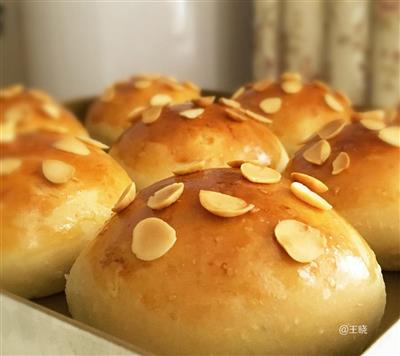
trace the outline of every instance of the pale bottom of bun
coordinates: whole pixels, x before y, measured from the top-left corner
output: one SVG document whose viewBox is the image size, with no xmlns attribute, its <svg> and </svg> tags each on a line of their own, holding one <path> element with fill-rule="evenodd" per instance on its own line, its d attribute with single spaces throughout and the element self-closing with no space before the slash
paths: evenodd
<svg viewBox="0 0 400 356">
<path fill-rule="evenodd" d="M 95 123 L 90 120 L 85 120 L 85 126 L 91 137 L 107 145 L 112 145 L 120 136 L 124 132 L 124 128 L 116 126 L 101 122 L 97 122 Z"/>
</svg>

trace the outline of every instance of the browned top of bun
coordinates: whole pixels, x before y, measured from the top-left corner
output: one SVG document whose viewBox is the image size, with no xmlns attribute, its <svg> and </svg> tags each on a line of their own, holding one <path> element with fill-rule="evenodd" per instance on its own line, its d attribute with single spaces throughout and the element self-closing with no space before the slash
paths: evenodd
<svg viewBox="0 0 400 356">
<path fill-rule="evenodd" d="M 272 120 L 271 129 L 281 140 L 290 156 L 300 147 L 302 143 L 328 122 L 332 120 L 341 118 L 346 120 L 350 120 L 352 110 L 348 99 L 340 93 L 334 91 L 320 82 L 302 83 L 296 79 L 288 82 L 300 83 L 301 89 L 295 93 L 286 93 L 282 86 L 289 80 L 281 80 L 278 82 L 271 82 L 263 81 L 252 84 L 246 86 L 244 92 L 236 98 L 244 107 L 261 114 L 265 115 Z M 277 98 L 281 99 L 281 104 L 280 108 L 277 112 L 269 114 L 264 112 L 259 103 L 268 98 Z M 340 112 L 334 110 L 326 103 L 325 98 L 326 93 L 333 96 L 338 103 L 342 106 L 343 110 Z"/>
<path fill-rule="evenodd" d="M 76 135 L 82 135 L 87 136 L 86 131 L 73 114 L 57 103 L 47 94 L 39 90 L 34 89 L 30 90 L 26 89 L 20 85 L 16 85 L 2 89 L 0 93 L 0 125 L 8 125 L 14 128 L 17 133 L 24 133 L 39 130 L 51 131 L 68 133 Z"/>
</svg>

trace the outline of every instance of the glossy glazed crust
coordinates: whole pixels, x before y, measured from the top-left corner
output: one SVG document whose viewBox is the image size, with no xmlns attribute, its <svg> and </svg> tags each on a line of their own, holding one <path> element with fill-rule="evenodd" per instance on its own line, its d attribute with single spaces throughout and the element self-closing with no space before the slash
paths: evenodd
<svg viewBox="0 0 400 356">
<path fill-rule="evenodd" d="M 141 191 L 130 206 L 111 220 L 99 235 L 78 258 L 69 275 L 66 291 L 70 312 L 76 318 L 158 354 L 204 354 L 329 354 L 360 353 L 377 327 L 385 306 L 385 293 L 381 272 L 372 251 L 354 229 L 333 211 L 320 211 L 300 201 L 290 193 L 288 181 L 269 185 L 253 184 L 243 178 L 238 169 L 211 169 L 185 176 L 168 178 Z M 321 230 L 328 238 L 327 250 L 317 260 L 305 264 L 299 263 L 290 258 L 274 237 L 274 227 L 281 219 L 297 219 Z M 138 222 L 147 217 L 160 217 L 176 230 L 177 242 L 162 258 L 149 262 L 141 261 L 131 252 L 132 230 Z M 199 204 L 199 189 L 213 190 L 237 196 L 256 206 L 256 210 L 235 218 L 223 218 L 212 215 Z M 146 206 L 147 198 L 160 188 L 175 182 L 185 182 L 185 191 L 176 203 L 160 211 L 154 211 Z M 343 323 L 368 324 L 368 335 L 359 335 L 349 338 L 339 335 L 338 328 Z"/>
<path fill-rule="evenodd" d="M 321 167 L 307 162 L 301 154 L 315 141 L 311 142 L 298 151 L 288 166 L 287 173 L 295 171 L 309 174 L 323 181 L 329 187 L 329 191 L 321 195 L 333 204 L 336 210 L 346 218 L 360 233 L 370 245 L 376 254 L 377 258 L 383 269 L 394 270 L 400 270 L 400 185 L 400 171 L 399 166 L 400 150 L 380 140 L 375 132 L 367 129 L 355 122 L 344 128 L 339 135 L 329 140 L 332 152 L 328 160 Z M 348 154 L 351 162 L 348 169 L 337 175 L 332 175 L 332 162 L 342 150 Z"/>
<path fill-rule="evenodd" d="M 18 133 L 27 133 L 39 130 L 44 131 L 51 131 L 62 130 L 73 135 L 87 136 L 88 134 L 83 126 L 73 114 L 57 103 L 45 93 L 37 90 L 33 90 L 23 89 L 21 92 L 10 97 L 0 97 L 0 123 L 4 123 L 10 111 L 19 112 L 16 114 L 19 118 L 15 128 Z M 53 105 L 60 111 L 59 117 L 53 118 L 43 110 L 43 106 L 48 104 Z M 37 96 L 33 93 L 39 93 Z"/>
<path fill-rule="evenodd" d="M 269 129 L 267 125 L 250 119 L 244 122 L 231 121 L 225 111 L 225 107 L 219 103 L 208 106 L 200 117 L 191 120 L 180 116 L 179 112 L 196 107 L 191 103 L 179 105 L 164 108 L 159 119 L 150 125 L 146 125 L 139 121 L 130 127 L 111 148 L 110 153 L 127 171 L 140 189 L 162 179 L 171 176 L 174 169 L 180 164 L 201 160 L 205 160 L 206 167 L 227 167 L 226 162 L 237 159 L 250 160 L 260 160 L 264 162 L 271 162 L 271 166 L 281 171 L 285 168 L 288 160 L 287 154 L 279 140 Z"/>
<path fill-rule="evenodd" d="M 304 141 L 305 141 L 328 122 L 340 118 L 346 120 L 350 120 L 352 111 L 346 100 L 340 95 L 323 88 L 318 84 L 310 83 L 303 83 L 303 87 L 298 93 L 292 94 L 288 94 L 283 91 L 281 87 L 281 83 L 273 83 L 261 91 L 257 91 L 248 86 L 248 89 L 240 96 L 236 100 L 240 102 L 243 107 L 264 115 L 273 120 L 271 126 L 271 130 L 279 137 L 286 149 L 290 157 L 298 150 Z M 260 109 L 259 104 L 263 99 L 274 97 L 281 98 L 282 104 L 281 108 L 276 114 L 266 114 Z M 337 112 L 333 110 L 325 103 L 324 95 L 329 92 L 342 104 L 344 108 L 343 112 Z"/>
<path fill-rule="evenodd" d="M 51 145 L 63 136 L 55 133 L 36 133 L 21 135 L 12 143 L 0 145 L 2 158 L 19 158 L 23 161 L 19 169 L 8 175 L 0 177 L 0 214 L 2 218 L 1 229 L 1 286 L 15 293 L 28 298 L 44 296 L 63 290 L 65 283 L 64 274 L 68 272 L 73 262 L 86 242 L 94 237 L 112 213 L 111 209 L 130 180 L 121 167 L 110 157 L 99 149 L 89 145 L 90 155 L 81 156 L 55 149 Z M 66 184 L 54 184 L 47 180 L 42 173 L 42 162 L 46 159 L 60 160 L 75 167 L 75 176 Z"/>
<path fill-rule="evenodd" d="M 150 106 L 150 101 L 153 96 L 157 94 L 165 94 L 170 96 L 173 104 L 187 101 L 200 96 L 200 91 L 190 87 L 175 83 L 182 88 L 178 90 L 171 87 L 171 83 L 167 78 L 161 77 L 157 79 L 152 79 L 149 87 L 141 89 L 135 88 L 134 83 L 139 80 L 148 80 L 144 77 L 137 76 L 128 81 L 117 83 L 113 86 L 115 94 L 111 100 L 105 101 L 100 98 L 95 101 L 90 108 L 86 117 L 85 124 L 90 134 L 95 138 L 107 144 L 112 144 L 122 133 L 127 128 L 136 120 L 128 117 L 135 108 L 146 107 Z"/>
</svg>

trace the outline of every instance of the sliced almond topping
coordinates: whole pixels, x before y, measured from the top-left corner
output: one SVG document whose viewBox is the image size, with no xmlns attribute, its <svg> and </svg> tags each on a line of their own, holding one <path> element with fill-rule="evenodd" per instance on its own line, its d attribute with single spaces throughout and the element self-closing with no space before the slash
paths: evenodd
<svg viewBox="0 0 400 356">
<path fill-rule="evenodd" d="M 378 131 L 386 127 L 385 121 L 384 121 L 380 119 L 366 118 L 360 120 L 361 125 L 370 130 L 374 131 Z"/>
<path fill-rule="evenodd" d="M 290 80 L 286 80 L 282 82 L 281 87 L 284 92 L 288 94 L 293 94 L 297 93 L 301 90 L 303 86 L 301 82 L 299 81 Z"/>
<path fill-rule="evenodd" d="M 237 109 L 241 107 L 241 104 L 238 102 L 234 100 L 222 97 L 217 101 L 222 104 L 226 106 L 231 108 L 235 108 Z"/>
<path fill-rule="evenodd" d="M 13 141 L 16 137 L 16 125 L 17 121 L 13 120 L 6 120 L 8 121 L 0 122 L 0 143 L 8 143 Z"/>
<path fill-rule="evenodd" d="M 316 193 L 312 191 L 306 186 L 301 183 L 297 182 L 293 182 L 290 187 L 291 191 L 297 198 L 306 203 L 312 206 L 322 210 L 328 210 L 332 209 L 332 205 L 329 204 L 326 200 L 321 197 Z"/>
<path fill-rule="evenodd" d="M 260 92 L 263 91 L 269 87 L 272 83 L 272 81 L 268 79 L 266 79 L 264 80 L 258 81 L 252 85 L 252 88 L 256 91 Z"/>
<path fill-rule="evenodd" d="M 67 163 L 57 160 L 46 160 L 42 162 L 42 171 L 45 178 L 49 181 L 56 184 L 62 184 L 68 182 L 73 176 L 75 172 L 75 168 Z"/>
<path fill-rule="evenodd" d="M 77 136 L 77 140 L 78 139 L 83 142 L 91 145 L 98 148 L 103 149 L 109 149 L 109 146 L 97 140 L 90 138 L 86 136 Z"/>
<path fill-rule="evenodd" d="M 136 186 L 134 182 L 131 182 L 124 190 L 121 195 L 119 199 L 116 203 L 112 210 L 117 213 L 120 212 L 130 205 L 134 200 L 136 196 Z"/>
<path fill-rule="evenodd" d="M 319 230 L 296 220 L 289 219 L 280 221 L 276 226 L 274 232 L 278 242 L 283 247 L 290 257 L 292 257 L 296 262 L 307 263 L 313 261 L 323 254 L 326 246 L 327 245 L 326 238 Z"/>
<path fill-rule="evenodd" d="M 214 103 L 216 97 L 214 96 L 207 96 L 205 97 L 201 97 L 193 100 L 193 102 L 197 105 L 202 107 L 206 107 Z"/>
<path fill-rule="evenodd" d="M 181 91 L 185 89 L 182 85 L 176 82 L 175 82 L 168 80 L 164 80 L 164 84 L 167 86 L 171 89 L 177 91 Z"/>
<path fill-rule="evenodd" d="M 215 215 L 222 217 L 234 217 L 245 214 L 254 208 L 254 204 L 249 204 L 243 200 L 239 198 L 229 195 L 217 192 L 205 190 L 200 190 L 199 195 L 199 199 L 202 206 L 207 210 Z"/>
<path fill-rule="evenodd" d="M 338 119 L 329 122 L 321 128 L 318 132 L 318 134 L 321 139 L 325 139 L 327 140 L 332 138 L 338 135 L 342 130 L 346 124 L 346 122 L 342 119 Z"/>
<path fill-rule="evenodd" d="M 174 175 L 184 175 L 196 172 L 202 170 L 205 166 L 205 161 L 203 160 L 199 160 L 201 161 L 197 161 L 181 164 L 180 164 L 172 171 Z"/>
<path fill-rule="evenodd" d="M 28 93 L 36 99 L 43 102 L 52 102 L 53 100 L 48 94 L 40 90 L 36 89 L 31 89 Z"/>
<path fill-rule="evenodd" d="M 275 183 L 279 182 L 281 178 L 281 174 L 275 170 L 271 168 L 251 163 L 243 163 L 240 168 L 242 175 L 251 182 L 268 184 Z"/>
<path fill-rule="evenodd" d="M 138 118 L 143 112 L 146 108 L 147 107 L 141 106 L 133 108 L 128 114 L 127 117 L 130 121 L 131 120 Z"/>
<path fill-rule="evenodd" d="M 333 170 L 332 171 L 332 175 L 336 175 L 339 174 L 345 170 L 350 166 L 350 159 L 349 155 L 345 152 L 340 152 L 333 162 L 332 163 Z"/>
<path fill-rule="evenodd" d="M 188 88 L 194 91 L 199 92 L 200 92 L 201 88 L 197 85 L 190 81 L 185 81 L 181 84 Z"/>
<path fill-rule="evenodd" d="M 362 125 L 368 129 L 373 130 L 380 130 L 384 128 L 385 126 L 385 121 L 384 123 L 385 116 L 385 112 L 382 110 L 374 110 L 372 111 L 364 112 L 356 114 Z"/>
<path fill-rule="evenodd" d="M 314 80 L 316 81 L 313 81 L 314 86 L 321 89 L 325 91 L 330 91 L 330 88 L 323 82 L 318 80 Z"/>
<path fill-rule="evenodd" d="M 156 210 L 160 210 L 165 208 L 173 204 L 179 199 L 182 194 L 184 190 L 184 183 L 173 183 L 157 191 L 148 199 L 147 204 L 149 208 Z"/>
<path fill-rule="evenodd" d="M 51 118 L 56 119 L 60 117 L 61 112 L 60 108 L 56 105 L 51 103 L 46 103 L 41 106 L 41 110 L 48 116 Z"/>
<path fill-rule="evenodd" d="M 155 106 L 164 106 L 170 103 L 171 103 L 172 99 L 169 95 L 163 94 L 157 94 L 153 96 L 150 101 L 150 105 Z"/>
<path fill-rule="evenodd" d="M 233 168 L 240 168 L 242 164 L 246 163 L 250 163 L 261 166 L 267 166 L 271 163 L 269 162 L 263 162 L 259 160 L 233 160 L 227 162 L 227 165 Z"/>
<path fill-rule="evenodd" d="M 134 82 L 134 87 L 137 89 L 144 89 L 149 87 L 152 83 L 151 81 L 147 80 L 138 80 Z"/>
<path fill-rule="evenodd" d="M 272 123 L 272 120 L 264 116 L 254 112 L 250 110 L 244 110 L 245 114 L 251 118 L 262 123 L 268 124 Z"/>
<path fill-rule="evenodd" d="M 234 100 L 241 96 L 245 91 L 245 87 L 243 86 L 239 88 L 232 94 L 231 99 L 235 99 Z"/>
<path fill-rule="evenodd" d="M 348 96 L 344 93 L 340 91 L 335 91 L 335 95 L 340 98 L 343 102 L 349 106 L 351 106 L 351 101 Z"/>
<path fill-rule="evenodd" d="M 286 72 L 281 75 L 281 80 L 284 81 L 301 81 L 302 79 L 302 78 L 301 74 L 294 72 Z"/>
<path fill-rule="evenodd" d="M 18 169 L 21 165 L 22 163 L 21 159 L 15 158 L 2 158 L 4 159 L 0 159 L 0 176 L 3 176 L 8 175 L 12 173 Z"/>
<path fill-rule="evenodd" d="M 102 101 L 104 102 L 108 102 L 114 99 L 116 92 L 115 94 L 115 90 L 114 86 L 109 86 L 104 92 L 101 98 Z"/>
<path fill-rule="evenodd" d="M 185 110 L 179 113 L 179 115 L 188 119 L 194 119 L 198 117 L 204 113 L 204 109 L 202 108 L 194 108 L 196 109 L 191 109 Z"/>
<path fill-rule="evenodd" d="M 10 98 L 17 95 L 21 93 L 24 89 L 23 85 L 19 84 L 15 84 L 4 89 L 0 90 L 0 97 L 3 98 Z"/>
<path fill-rule="evenodd" d="M 291 175 L 292 179 L 299 182 L 303 184 L 309 188 L 313 191 L 317 193 L 323 193 L 329 190 L 329 189 L 323 182 L 312 176 L 302 173 L 296 172 L 292 172 Z"/>
<path fill-rule="evenodd" d="M 166 254 L 173 246 L 176 241 L 176 230 L 164 221 L 158 218 L 152 217 L 140 221 L 135 227 L 132 234 L 132 240 L 131 249 L 133 254 L 139 259 L 145 261 L 151 261 L 159 258 Z"/>
<path fill-rule="evenodd" d="M 341 103 L 332 95 L 328 93 L 327 92 L 324 96 L 325 103 L 333 110 L 337 112 L 343 112 L 344 110 L 344 109 Z"/>
<path fill-rule="evenodd" d="M 391 145 L 396 147 L 400 147 L 400 126 L 391 126 L 383 129 L 379 131 L 378 137 L 383 141 Z"/>
<path fill-rule="evenodd" d="M 30 114 L 26 106 L 20 105 L 13 105 L 13 106 L 5 110 L 4 115 L 5 121 L 14 121 L 15 123 L 16 124 L 26 116 Z"/>
<path fill-rule="evenodd" d="M 162 111 L 162 106 L 154 106 L 152 107 L 151 107 L 142 112 L 142 121 L 143 123 L 148 124 L 152 123 L 159 119 L 160 116 Z"/>
<path fill-rule="evenodd" d="M 239 122 L 242 122 L 247 120 L 247 116 L 240 112 L 230 108 L 225 108 L 225 111 L 227 115 L 231 120 Z"/>
<path fill-rule="evenodd" d="M 331 147 L 328 141 L 324 140 L 320 140 L 303 152 L 303 158 L 307 161 L 314 164 L 321 165 L 329 158 L 331 151 Z"/>
<path fill-rule="evenodd" d="M 62 151 L 63 151 L 79 155 L 85 156 L 90 154 L 90 151 L 85 144 L 74 137 L 66 137 L 64 138 L 59 140 L 53 143 L 53 147 Z"/>
<path fill-rule="evenodd" d="M 273 114 L 279 111 L 281 107 L 282 103 L 282 100 L 278 97 L 271 97 L 273 98 L 268 98 L 261 101 L 259 105 L 259 106 L 264 113 L 269 114 Z"/>
</svg>

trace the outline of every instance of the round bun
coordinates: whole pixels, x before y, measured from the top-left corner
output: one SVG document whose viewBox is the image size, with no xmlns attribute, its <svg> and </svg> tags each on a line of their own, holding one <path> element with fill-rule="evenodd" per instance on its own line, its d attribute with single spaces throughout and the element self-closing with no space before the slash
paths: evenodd
<svg viewBox="0 0 400 356">
<path fill-rule="evenodd" d="M 163 108 L 157 120 L 150 124 L 146 124 L 139 120 L 129 128 L 111 148 L 110 153 L 127 171 L 140 189 L 162 179 L 171 176 L 181 165 L 196 162 L 203 162 L 205 167 L 209 168 L 218 167 L 227 167 L 227 162 L 234 160 L 257 160 L 281 171 L 285 168 L 288 161 L 287 153 L 277 137 L 271 132 L 266 124 L 257 121 L 245 115 L 238 109 L 232 108 L 220 103 L 214 103 L 201 108 L 197 103 L 192 102 Z M 236 121 L 229 116 L 233 113 L 239 114 L 246 121 Z M 189 110 L 197 116 L 190 120 L 184 116 Z"/>
<path fill-rule="evenodd" d="M 187 176 L 168 178 L 141 191 L 131 205 L 110 220 L 107 226 L 77 259 L 67 280 L 66 294 L 70 311 L 73 317 L 132 343 L 154 354 L 223 354 L 227 355 L 296 354 L 355 354 L 361 352 L 378 326 L 385 304 L 385 289 L 380 268 L 372 251 L 352 226 L 332 210 L 323 211 L 312 207 L 296 198 L 290 191 L 289 182 L 284 179 L 274 184 L 254 184 L 243 177 L 239 169 L 221 168 L 201 171 Z M 368 334 L 358 334 L 347 337 L 341 336 L 338 329 L 341 324 L 368 325 Z M 293 241 L 295 259 L 307 255 L 309 250 L 318 253 L 307 257 L 307 262 L 299 262 L 290 256 L 275 236 Z M 153 210 L 147 206 L 150 197 L 166 186 L 183 187 L 183 192 L 175 188 L 151 198 L 150 202 L 160 208 L 160 203 L 168 201 L 171 205 L 160 210 Z M 215 191 L 230 195 L 229 199 L 220 199 L 213 205 L 212 193 L 206 191 Z M 251 210 L 230 203 L 234 196 L 242 199 Z M 216 214 L 238 212 L 238 207 L 242 214 L 235 217 L 222 217 Z"/>
<path fill-rule="evenodd" d="M 393 126 L 388 129 L 378 130 L 384 127 L 384 121 L 371 120 L 355 122 L 346 126 L 333 137 L 326 140 L 329 144 L 331 153 L 323 164 L 314 164 L 305 158 L 310 149 L 320 142 L 320 137 L 317 137 L 298 151 L 288 167 L 288 172 L 301 172 L 316 177 L 325 183 L 330 189 L 323 195 L 360 233 L 370 245 L 383 269 L 390 270 L 400 270 L 400 238 L 399 234 L 400 228 L 399 214 L 400 192 L 399 184 L 400 180 L 399 161 L 400 150 L 398 146 L 400 142 L 399 126 Z M 335 161 L 336 171 L 335 173 L 333 165 Z M 364 125 L 375 129 L 367 129 Z"/>
<path fill-rule="evenodd" d="M 0 122 L 2 134 L 1 140 L 6 141 L 8 137 L 13 137 L 14 134 L 32 132 L 37 130 L 67 133 L 74 135 L 87 136 L 87 132 L 74 115 L 58 104 L 44 92 L 35 89 L 29 90 L 20 85 L 14 85 L 0 91 L 0 104 L 1 108 L 0 115 Z"/>
<path fill-rule="evenodd" d="M 292 156 L 295 152 L 310 137 L 323 126 L 330 121 L 341 118 L 348 121 L 351 117 L 352 111 L 349 101 L 344 95 L 338 92 L 334 92 L 324 84 L 318 81 L 310 83 L 302 83 L 299 75 L 287 73 L 282 75 L 280 82 L 265 81 L 265 80 L 248 85 L 237 91 L 237 100 L 241 103 L 243 107 L 258 113 L 265 115 L 272 120 L 271 129 L 281 140 L 289 155 Z"/>
<path fill-rule="evenodd" d="M 91 136 L 107 144 L 111 144 L 116 141 L 123 131 L 127 128 L 139 117 L 142 110 L 152 105 L 158 105 L 157 102 L 172 103 L 180 103 L 200 96 L 200 89 L 194 84 L 190 82 L 185 82 L 179 83 L 174 77 L 155 75 L 140 75 L 134 77 L 127 81 L 123 82 L 119 82 L 106 89 L 102 96 L 93 103 L 88 112 L 85 122 L 85 124 Z"/>
<path fill-rule="evenodd" d="M 111 210 L 125 188 L 131 181 L 125 172 L 116 162 L 93 143 L 87 144 L 70 136 L 62 134 L 45 132 L 20 134 L 17 139 L 7 144 L 1 144 L 0 175 L 0 213 L 2 220 L 0 231 L 1 239 L 0 245 L 2 253 L 0 283 L 1 287 L 21 296 L 29 298 L 46 296 L 63 290 L 65 285 L 64 274 L 68 272 L 72 264 L 86 242 L 94 238 L 105 222 L 113 214 Z M 70 152 L 72 149 L 79 154 Z"/>
</svg>

